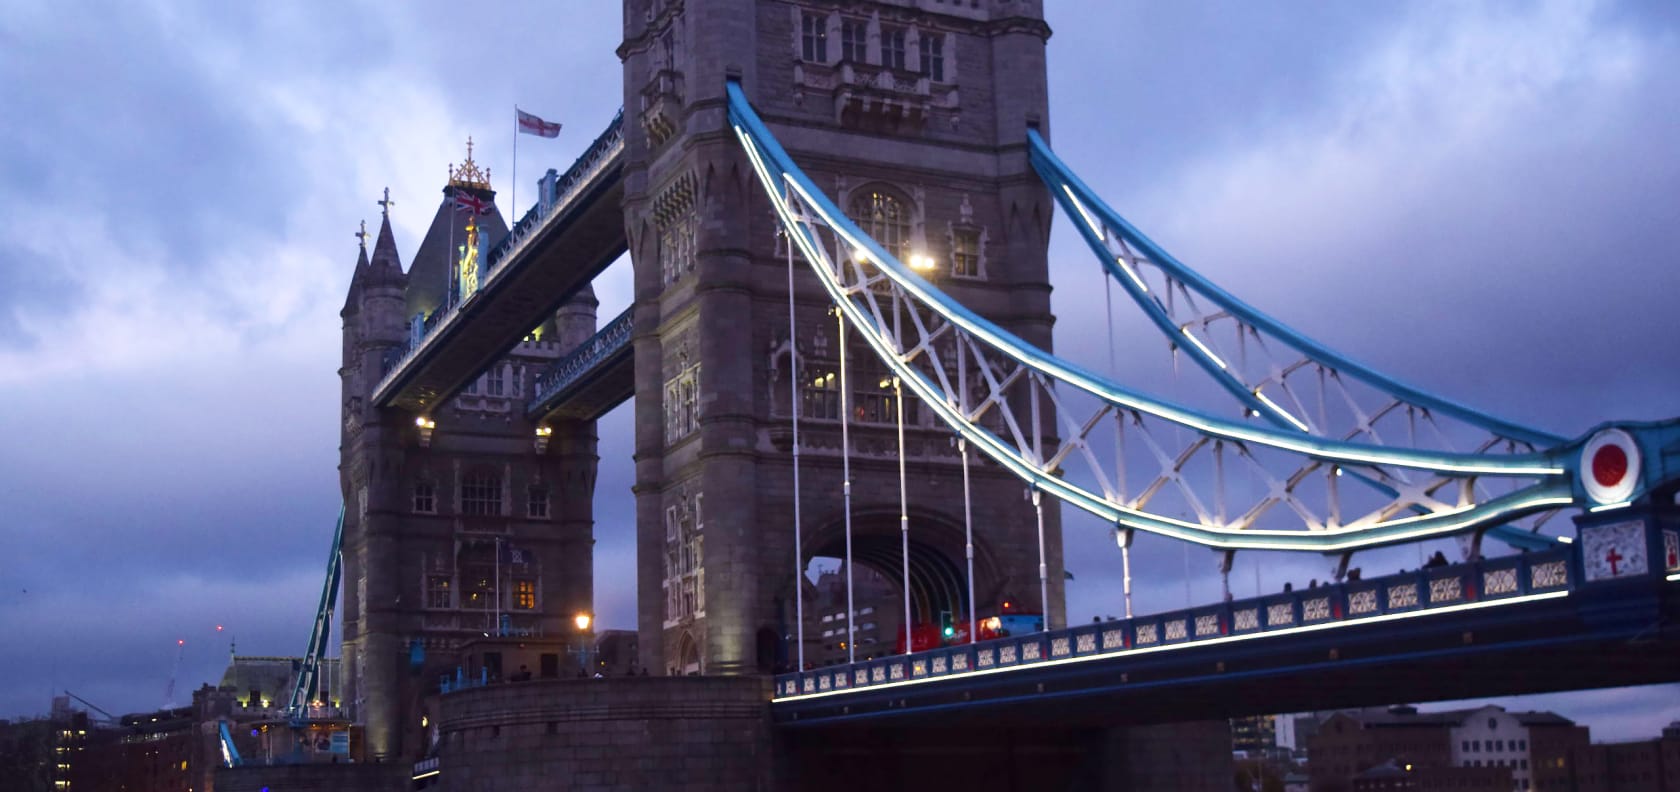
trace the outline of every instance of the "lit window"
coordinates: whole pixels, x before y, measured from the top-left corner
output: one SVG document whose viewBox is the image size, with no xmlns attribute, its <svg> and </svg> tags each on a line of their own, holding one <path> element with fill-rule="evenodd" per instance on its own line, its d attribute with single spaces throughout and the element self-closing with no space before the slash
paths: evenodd
<svg viewBox="0 0 1680 792">
<path fill-rule="evenodd" d="M 498 474 L 486 470 L 467 474 L 463 479 L 461 496 L 462 500 L 462 514 L 469 516 L 499 516 L 502 512 L 501 479 Z"/>
<path fill-rule="evenodd" d="M 863 20 L 849 19 L 843 19 L 841 27 L 842 50 L 841 57 L 842 61 L 867 62 L 866 49 L 867 34 L 866 29 L 866 24 Z"/>
<path fill-rule="evenodd" d="M 429 575 L 427 579 L 427 607 L 445 609 L 453 607 L 450 576 L 445 575 Z"/>
<path fill-rule="evenodd" d="M 871 237 L 901 262 L 908 259 L 910 236 L 910 216 L 904 202 L 894 196 L 880 190 L 870 190 L 859 194 L 852 199 L 849 213 L 865 234 Z"/>
<path fill-rule="evenodd" d="M 808 13 L 802 13 L 802 56 L 804 61 L 820 63 L 826 63 L 828 59 L 826 45 L 826 18 L 820 15 Z"/>
<path fill-rule="evenodd" d="M 855 391 L 853 395 L 852 419 L 861 423 L 896 423 L 898 419 L 895 397 L 890 385 L 876 389 L 878 382 L 870 382 L 867 388 Z M 918 423 L 917 401 L 906 401 L 904 415 L 905 423 L 911 425 Z"/>
<path fill-rule="evenodd" d="M 413 496 L 413 511 L 417 513 L 431 514 L 436 512 L 436 505 L 435 486 L 429 481 L 422 480 L 415 482 Z"/>
<path fill-rule="evenodd" d="M 941 82 L 945 81 L 944 42 L 944 37 L 936 34 L 923 34 L 919 39 L 920 69 L 921 74 L 936 82 Z"/>
<path fill-rule="evenodd" d="M 515 608 L 529 610 L 535 608 L 535 581 L 528 579 L 515 580 Z"/>
<path fill-rule="evenodd" d="M 549 515 L 549 492 L 546 485 L 532 485 L 528 491 L 528 517 L 535 519 L 547 519 Z"/>
<path fill-rule="evenodd" d="M 830 372 L 815 377 L 804 385 L 801 412 L 802 417 L 829 420 L 839 420 L 839 391 L 835 373 Z"/>
<path fill-rule="evenodd" d="M 970 228 L 955 229 L 953 233 L 952 275 L 963 277 L 980 277 L 980 252 L 981 242 L 979 230 Z"/>
<path fill-rule="evenodd" d="M 901 70 L 905 69 L 906 51 L 905 45 L 906 39 L 906 31 L 902 28 L 883 28 L 881 35 L 881 63 L 891 68 Z"/>
</svg>

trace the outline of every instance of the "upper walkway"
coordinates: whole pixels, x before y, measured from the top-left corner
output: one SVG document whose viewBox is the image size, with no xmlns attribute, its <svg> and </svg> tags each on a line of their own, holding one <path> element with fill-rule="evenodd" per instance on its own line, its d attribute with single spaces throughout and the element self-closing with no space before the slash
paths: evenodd
<svg viewBox="0 0 1680 792">
<path fill-rule="evenodd" d="M 538 201 L 489 253 L 479 275 L 479 289 L 458 302 L 438 309 L 419 326 L 404 349 L 393 355 L 373 396 L 377 406 L 397 406 L 422 414 L 436 407 L 478 376 L 495 358 L 506 353 L 627 250 L 621 205 L 624 143 L 621 112 L 567 172 L 543 179 Z"/>
</svg>

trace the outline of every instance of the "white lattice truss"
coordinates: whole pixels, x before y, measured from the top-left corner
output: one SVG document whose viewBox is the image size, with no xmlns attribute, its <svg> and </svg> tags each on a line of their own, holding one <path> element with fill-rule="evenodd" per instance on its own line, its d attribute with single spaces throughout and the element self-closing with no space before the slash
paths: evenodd
<svg viewBox="0 0 1680 792">
<path fill-rule="evenodd" d="M 886 365 L 954 431 L 1033 487 L 1127 528 L 1149 531 L 1221 549 L 1270 549 L 1338 552 L 1476 531 L 1572 503 L 1568 472 L 1558 451 L 1536 451 L 1532 443 L 1497 436 L 1468 453 L 1427 447 L 1418 436 L 1445 438 L 1432 411 L 1398 398 L 1373 407 L 1356 398 L 1337 369 L 1308 359 L 1265 364 L 1262 375 L 1251 374 L 1249 348 L 1266 351 L 1280 345 L 1234 318 L 1206 310 L 1182 284 L 1144 282 L 1147 263 L 1129 264 L 1126 271 L 1146 293 L 1177 294 L 1161 306 L 1189 346 L 1204 345 L 1209 356 L 1220 356 L 1208 329 L 1227 325 L 1236 329 L 1241 387 L 1297 425 L 1279 428 L 1219 418 L 1138 394 L 1040 350 L 964 308 L 892 257 L 839 211 L 790 160 L 734 88 L 730 113 L 743 146 L 787 233 L 845 318 Z M 1422 447 L 1387 445 L 1395 418 L 1412 427 L 1407 439 Z M 1121 243 L 1114 256 L 1120 262 L 1145 262 Z"/>
</svg>

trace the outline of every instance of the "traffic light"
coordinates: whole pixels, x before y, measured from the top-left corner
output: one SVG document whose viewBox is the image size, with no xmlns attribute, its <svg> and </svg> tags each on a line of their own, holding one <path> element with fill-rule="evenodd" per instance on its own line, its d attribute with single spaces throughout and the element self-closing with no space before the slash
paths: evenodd
<svg viewBox="0 0 1680 792">
<path fill-rule="evenodd" d="M 951 613 L 949 610 L 940 612 L 941 635 L 947 639 L 953 637 L 956 633 Z"/>
</svg>

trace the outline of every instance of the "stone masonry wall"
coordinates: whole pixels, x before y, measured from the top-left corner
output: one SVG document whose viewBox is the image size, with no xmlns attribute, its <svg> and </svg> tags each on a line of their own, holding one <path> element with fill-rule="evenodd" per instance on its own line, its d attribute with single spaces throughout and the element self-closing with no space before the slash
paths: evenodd
<svg viewBox="0 0 1680 792">
<path fill-rule="evenodd" d="M 695 791 L 771 790 L 771 742 L 768 716 L 769 680 L 755 677 L 636 677 L 626 678 L 546 680 L 495 685 L 447 694 L 441 698 L 438 790 L 492 792 L 499 790 L 564 789 L 573 791 L 666 789 Z"/>
</svg>

